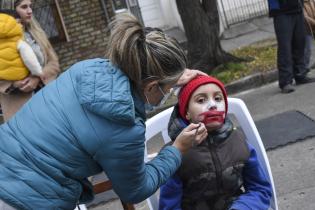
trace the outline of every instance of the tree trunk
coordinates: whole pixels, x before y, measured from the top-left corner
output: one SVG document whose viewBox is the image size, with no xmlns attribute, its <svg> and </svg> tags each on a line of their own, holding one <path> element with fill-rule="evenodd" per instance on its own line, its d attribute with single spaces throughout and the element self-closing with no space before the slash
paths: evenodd
<svg viewBox="0 0 315 210">
<path fill-rule="evenodd" d="M 239 59 L 226 52 L 222 49 L 219 37 L 219 28 L 220 26 L 218 9 L 216 0 L 176 0 L 179 13 L 182 19 L 187 38 L 187 42 L 189 66 L 191 68 L 199 69 L 205 72 L 210 73 L 213 68 L 223 63 L 231 61 L 238 61 Z"/>
</svg>

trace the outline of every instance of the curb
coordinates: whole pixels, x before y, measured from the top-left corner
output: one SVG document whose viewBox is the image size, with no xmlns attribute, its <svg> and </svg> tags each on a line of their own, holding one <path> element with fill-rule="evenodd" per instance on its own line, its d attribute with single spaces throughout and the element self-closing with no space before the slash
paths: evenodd
<svg viewBox="0 0 315 210">
<path fill-rule="evenodd" d="M 273 71 L 269 71 L 261 73 L 256 73 L 245 77 L 235 81 L 226 85 L 225 86 L 228 93 L 229 94 L 234 94 L 247 90 L 254 88 L 256 88 L 261 86 L 278 80 L 278 71 L 276 70 L 271 70 Z"/>
</svg>

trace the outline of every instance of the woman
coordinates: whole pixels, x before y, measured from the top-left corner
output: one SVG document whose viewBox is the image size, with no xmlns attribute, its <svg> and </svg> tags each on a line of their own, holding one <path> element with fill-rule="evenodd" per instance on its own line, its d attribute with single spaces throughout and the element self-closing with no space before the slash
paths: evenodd
<svg viewBox="0 0 315 210">
<path fill-rule="evenodd" d="M 186 64 L 185 54 L 176 41 L 157 29 L 148 28 L 144 29 L 136 18 L 126 13 L 116 18 L 112 25 L 110 40 L 107 47 L 108 51 L 107 59 L 93 59 L 77 63 L 55 80 L 43 88 L 27 102 L 17 114 L 0 128 L 0 200 L 10 206 L 19 209 L 73 209 L 78 201 L 87 202 L 93 198 L 92 186 L 86 178 L 104 171 L 112 182 L 114 190 L 125 203 L 137 203 L 145 199 L 155 192 L 177 169 L 181 162 L 181 154 L 186 152 L 193 144 L 200 143 L 207 135 L 205 125 L 191 124 L 179 135 L 172 146 L 165 147 L 156 158 L 144 164 L 145 130 L 145 107 L 158 106 L 166 97 L 172 86 L 184 84 L 197 75 L 198 71 L 188 70 L 184 71 Z"/>
<path fill-rule="evenodd" d="M 24 79 L 19 81 L 8 81 L 4 80 L 0 81 L 0 90 L 1 98 L 0 102 L 2 109 L 4 120 L 5 122 L 20 109 L 24 103 L 32 97 L 34 90 L 40 88 L 43 84 L 47 84 L 51 81 L 55 79 L 60 71 L 57 55 L 56 54 L 48 40 L 44 32 L 34 18 L 32 12 L 32 0 L 3 0 L 1 5 L 2 9 L 10 9 L 16 11 L 22 24 L 24 27 L 24 37 L 26 42 L 31 45 L 32 48 L 41 64 L 43 71 L 43 77 L 41 78 L 37 76 L 30 75 Z M 1 56 L 1 50 L 0 52 L 0 58 Z"/>
</svg>

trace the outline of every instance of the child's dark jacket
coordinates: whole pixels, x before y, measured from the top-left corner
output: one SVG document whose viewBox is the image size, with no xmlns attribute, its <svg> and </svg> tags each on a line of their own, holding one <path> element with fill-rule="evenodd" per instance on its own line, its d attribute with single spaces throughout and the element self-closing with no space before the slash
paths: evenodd
<svg viewBox="0 0 315 210">
<path fill-rule="evenodd" d="M 252 209 L 259 210 L 268 209 L 271 195 L 271 187 L 257 159 L 255 150 L 247 144 L 244 137 L 240 131 L 234 129 L 231 121 L 228 118 L 222 128 L 215 132 L 210 134 L 207 139 L 201 144 L 193 148 L 183 156 L 182 164 L 174 177 L 161 187 L 160 204 L 160 209 L 206 210 L 243 209 Z M 177 113 L 177 108 L 175 108 L 169 124 L 169 135 L 174 140 L 179 133 L 187 124 L 181 119 Z"/>
</svg>

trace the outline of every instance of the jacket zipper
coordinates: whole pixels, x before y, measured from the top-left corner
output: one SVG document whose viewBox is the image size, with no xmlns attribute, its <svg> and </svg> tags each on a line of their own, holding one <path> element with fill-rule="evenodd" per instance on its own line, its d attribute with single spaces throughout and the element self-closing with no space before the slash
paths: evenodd
<svg viewBox="0 0 315 210">
<path fill-rule="evenodd" d="M 214 145 L 214 142 L 212 137 L 210 137 L 210 143 L 209 147 L 211 156 L 214 164 L 216 176 L 217 188 L 219 193 L 222 185 L 222 171 L 221 173 L 222 168 L 217 154 L 216 149 Z"/>
</svg>

